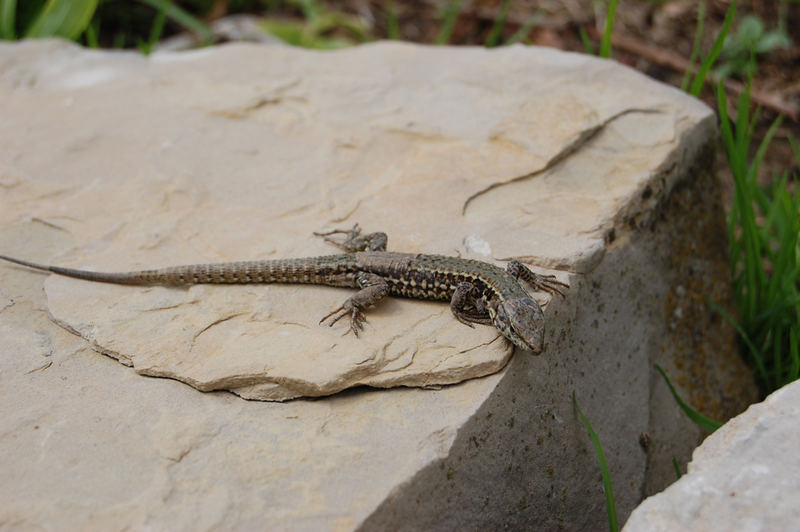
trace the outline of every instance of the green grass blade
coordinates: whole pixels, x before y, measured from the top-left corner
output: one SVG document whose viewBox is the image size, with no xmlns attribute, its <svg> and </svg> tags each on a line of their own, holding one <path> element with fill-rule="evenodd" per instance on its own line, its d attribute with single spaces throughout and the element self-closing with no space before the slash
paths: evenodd
<svg viewBox="0 0 800 532">
<path fill-rule="evenodd" d="M 115 33 L 112 43 L 112 49 L 123 49 L 127 40 L 127 34 L 123 31 Z"/>
<path fill-rule="evenodd" d="M 655 367 L 663 377 L 673 396 L 680 407 L 692 421 L 704 430 L 710 432 L 714 432 L 723 424 L 699 413 L 692 408 L 680 398 L 664 370 L 660 366 L 656 364 Z"/>
<path fill-rule="evenodd" d="M 705 16 L 705 1 L 701 0 L 698 5 L 698 10 L 696 30 L 688 66 L 681 84 L 681 90 L 685 92 L 689 84 L 696 60 L 699 54 L 701 45 Z"/>
<path fill-rule="evenodd" d="M 596 53 L 594 46 L 585 28 L 579 26 L 579 35 L 583 44 L 587 54 L 591 55 L 595 55 Z"/>
<path fill-rule="evenodd" d="M 387 6 L 387 38 L 390 40 L 398 40 L 400 36 L 399 27 L 399 23 L 396 6 L 394 1 L 390 1 Z"/>
<path fill-rule="evenodd" d="M 792 151 L 795 157 L 796 162 L 800 167 L 800 146 L 797 141 L 793 135 L 789 135 L 788 138 Z"/>
<path fill-rule="evenodd" d="M 672 462 L 676 475 L 677 479 L 681 479 L 682 475 L 679 465 L 675 457 L 676 456 L 672 456 Z"/>
<path fill-rule="evenodd" d="M 213 33 L 207 25 L 178 6 L 167 0 L 138 0 L 158 10 L 164 10 L 166 17 L 198 36 L 204 43 L 211 43 L 214 39 Z"/>
<path fill-rule="evenodd" d="M 719 84 L 716 91 L 717 103 L 719 118 L 720 134 L 725 152 L 728 159 L 729 166 L 733 173 L 737 162 L 732 159 L 735 155 L 733 147 L 735 143 L 733 137 L 733 132 L 727 109 L 727 100 L 725 92 L 721 84 Z M 734 201 L 732 204 L 728 222 L 728 231 L 729 235 L 734 235 L 736 225 L 741 215 L 739 211 L 738 204 Z M 731 251 L 732 273 L 735 274 L 740 255 L 740 245 L 739 241 L 731 238 Z M 735 275 L 731 276 L 735 279 Z"/>
<path fill-rule="evenodd" d="M 709 53 L 703 60 L 691 85 L 689 93 L 696 97 L 700 94 L 704 85 L 709 72 L 713 66 L 722 50 L 725 39 L 730 30 L 736 10 L 737 2 L 734 0 L 731 4 L 727 12 L 719 33 Z"/>
<path fill-rule="evenodd" d="M 16 18 L 16 0 L 0 0 L 0 39 L 12 40 L 16 38 L 15 22 Z"/>
<path fill-rule="evenodd" d="M 485 45 L 487 48 L 491 48 L 497 45 L 503 32 L 506 20 L 511 4 L 511 0 L 503 0 L 499 14 L 492 27 L 490 33 L 487 38 Z"/>
<path fill-rule="evenodd" d="M 601 470 L 603 485 L 606 501 L 609 529 L 612 532 L 617 532 L 619 529 L 613 492 L 613 487 L 611 483 L 610 476 L 603 450 L 598 437 L 587 419 L 580 409 L 574 389 L 572 395 L 574 406 L 588 432 L 593 444 Z"/>
<path fill-rule="evenodd" d="M 758 170 L 769 146 L 773 138 L 781 124 L 783 119 L 783 115 L 778 115 L 771 125 L 761 141 L 751 164 L 750 176 L 755 185 L 757 177 Z M 757 119 L 757 116 L 753 121 L 754 124 Z"/>
<path fill-rule="evenodd" d="M 148 40 L 148 49 L 152 50 L 161 38 L 163 34 L 163 30 L 166 22 L 166 12 L 165 8 L 161 8 L 158 12 L 152 24 L 150 34 Z"/>
<path fill-rule="evenodd" d="M 99 26 L 99 19 L 94 19 L 87 27 L 84 34 L 86 41 L 87 47 L 94 49 L 98 49 L 99 47 L 98 35 L 99 31 L 97 30 L 95 26 Z"/>
<path fill-rule="evenodd" d="M 728 313 L 714 302 L 713 301 L 709 301 L 710 306 L 716 311 L 720 313 L 726 321 L 728 321 L 737 331 L 749 349 L 752 357 L 757 369 L 760 379 L 765 383 L 769 381 L 768 373 L 764 362 L 764 358 L 761 352 L 752 341 L 747 333 L 739 323 Z"/>
<path fill-rule="evenodd" d="M 756 115 L 750 118 L 750 111 L 752 76 L 749 76 L 744 89 L 739 95 L 737 102 L 736 131 L 737 151 L 742 157 L 742 161 L 746 164 L 747 158 L 749 154 L 749 148 L 752 142 L 752 138 L 760 110 L 756 108 Z"/>
<path fill-rule="evenodd" d="M 609 0 L 606 16 L 606 22 L 603 36 L 601 42 L 599 56 L 605 58 L 609 58 L 611 54 L 611 37 L 615 20 L 615 16 L 618 0 Z"/>
<path fill-rule="evenodd" d="M 773 357 L 772 355 L 773 363 L 773 367 L 772 367 L 775 378 L 776 387 L 784 386 L 785 383 L 782 378 L 783 374 L 783 340 L 782 335 L 777 334 L 772 337 L 773 342 Z M 775 327 L 770 327 L 771 331 L 775 329 Z"/>
<path fill-rule="evenodd" d="M 152 23 L 149 36 L 146 41 L 140 41 L 137 46 L 144 55 L 149 55 L 155 48 L 163 33 L 163 29 L 166 21 L 166 8 L 171 2 L 167 0 L 158 11 Z"/>
<path fill-rule="evenodd" d="M 530 16 L 510 38 L 506 40 L 504 44 L 511 45 L 526 39 L 531 29 L 539 24 L 544 17 L 543 11 L 539 10 Z"/>
<path fill-rule="evenodd" d="M 315 0 L 297 0 L 293 3 L 299 4 L 303 13 L 303 17 L 310 23 L 314 23 L 323 13 L 324 7 Z"/>
<path fill-rule="evenodd" d="M 763 238 L 762 240 L 752 200 L 760 193 L 747 160 L 753 129 L 749 114 L 750 93 L 747 89 L 741 93 L 737 102 L 737 123 L 734 131 L 727 117 L 724 90 L 720 82 L 717 86 L 717 94 L 725 152 L 734 180 L 734 201 L 736 217 L 729 226 L 731 241 L 739 241 L 737 246 L 743 253 L 732 257 L 732 276 L 737 288 L 736 295 L 745 330 L 750 328 L 750 318 L 756 314 L 759 304 L 759 290 L 765 283 L 765 275 L 762 262 Z M 741 232 L 736 233 L 737 225 Z"/>
<path fill-rule="evenodd" d="M 443 22 L 442 27 L 434 42 L 438 45 L 442 45 L 448 43 L 456 24 L 461 8 L 461 0 L 450 0 L 445 10 L 443 17 Z"/>
<path fill-rule="evenodd" d="M 800 327 L 800 322 L 796 321 L 793 327 L 789 329 L 789 344 L 790 348 L 789 353 L 790 354 L 789 359 L 790 365 L 787 377 L 788 382 L 792 382 L 800 378 L 800 354 L 798 351 L 798 330 Z M 800 307 L 795 310 L 800 321 Z"/>
<path fill-rule="evenodd" d="M 76 39 L 88 26 L 97 8 L 97 0 L 48 0 L 25 33 L 26 38 L 42 38 L 60 36 L 69 39 Z"/>
</svg>

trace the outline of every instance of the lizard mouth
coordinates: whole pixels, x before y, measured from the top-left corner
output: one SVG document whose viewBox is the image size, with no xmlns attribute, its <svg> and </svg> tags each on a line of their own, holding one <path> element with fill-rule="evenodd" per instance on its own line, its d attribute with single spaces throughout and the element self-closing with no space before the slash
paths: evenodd
<svg viewBox="0 0 800 532">
<path fill-rule="evenodd" d="M 499 304 L 491 317 L 496 328 L 516 346 L 537 354 L 543 350 L 544 324 L 544 318 L 540 306 L 532 298 L 519 298 L 504 301 Z"/>
</svg>

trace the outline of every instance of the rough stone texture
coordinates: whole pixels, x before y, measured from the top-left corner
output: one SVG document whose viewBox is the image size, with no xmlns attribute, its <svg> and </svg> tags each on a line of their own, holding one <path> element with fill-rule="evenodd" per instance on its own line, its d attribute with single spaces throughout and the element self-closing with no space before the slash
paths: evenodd
<svg viewBox="0 0 800 532">
<path fill-rule="evenodd" d="M 186 263 L 312 255 L 331 252 L 311 231 L 359 222 L 369 230 L 386 230 L 394 250 L 458 254 L 497 262 L 514 258 L 556 270 L 571 286 L 567 297 L 547 303 L 548 345 L 542 357 L 515 356 L 490 327 L 467 328 L 454 320 L 445 304 L 390 299 L 368 315 L 371 326 L 359 341 L 316 322 L 348 295 L 346 290 L 303 286 L 201 286 L 184 289 L 121 287 L 48 277 L 5 264 L 0 270 L 0 448 L 5 476 L 0 488 L 0 523 L 49 528 L 253 528 L 340 529 L 492 527 L 598 528 L 606 519 L 595 456 L 569 401 L 573 389 L 607 449 L 622 520 L 641 498 L 673 480 L 670 458 L 686 461 L 700 434 L 682 415 L 651 367 L 657 361 L 674 376 L 682 392 L 707 413 L 725 419 L 741 410 L 755 392 L 749 375 L 732 352 L 732 331 L 705 307 L 705 297 L 728 302 L 724 231 L 709 146 L 715 135 L 713 114 L 700 103 L 611 62 L 541 48 L 455 49 L 381 43 L 329 54 L 247 44 L 145 58 L 133 54 L 89 52 L 58 41 L 0 44 L 0 251 L 33 260 L 108 271 Z M 329 394 L 354 386 L 434 385 L 490 374 L 438 389 L 351 390 L 323 399 L 260 404 L 223 393 L 202 394 L 171 379 L 143 379 L 138 374 L 173 377 L 202 390 L 230 390 L 246 398 L 275 399 Z M 654 441 L 647 454 L 637 444 L 643 431 Z M 134 373 L 88 347 L 133 365 Z"/>
<path fill-rule="evenodd" d="M 795 382 L 771 394 L 764 402 L 750 406 L 747 411 L 730 421 L 704 441 L 694 452 L 686 475 L 663 492 L 647 499 L 633 512 L 624 529 L 628 532 L 642 531 L 743 530 L 800 530 L 800 478 L 797 474 L 800 469 L 800 382 Z"/>
</svg>

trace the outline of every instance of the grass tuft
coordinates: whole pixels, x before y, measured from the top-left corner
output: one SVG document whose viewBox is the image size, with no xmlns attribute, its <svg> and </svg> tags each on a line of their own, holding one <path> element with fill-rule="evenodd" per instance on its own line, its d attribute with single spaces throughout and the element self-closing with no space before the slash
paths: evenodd
<svg viewBox="0 0 800 532">
<path fill-rule="evenodd" d="M 746 359 L 753 366 L 763 395 L 797 379 L 800 366 L 798 351 L 798 327 L 800 323 L 800 293 L 798 287 L 800 276 L 800 194 L 788 188 L 788 174 L 778 175 L 771 187 L 763 188 L 758 183 L 759 169 L 764 156 L 782 121 L 780 115 L 772 124 L 752 155 L 753 133 L 760 114 L 758 109 L 750 113 L 750 79 L 737 100 L 735 123 L 729 116 L 727 99 L 721 84 L 716 87 L 721 135 L 726 158 L 734 179 L 734 197 L 728 220 L 733 286 L 739 314 L 738 322 L 716 307 L 726 319 L 734 324 L 747 348 Z M 800 150 L 796 150 L 796 142 L 791 138 L 796 160 L 800 165 Z"/>
</svg>

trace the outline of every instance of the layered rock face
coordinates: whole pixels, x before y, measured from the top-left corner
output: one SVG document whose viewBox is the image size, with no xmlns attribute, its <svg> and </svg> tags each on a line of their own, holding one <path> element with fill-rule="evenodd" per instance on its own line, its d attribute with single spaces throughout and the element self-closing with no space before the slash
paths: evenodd
<svg viewBox="0 0 800 532">
<path fill-rule="evenodd" d="M 732 331 L 706 307 L 707 298 L 729 304 L 724 218 L 712 169 L 715 117 L 703 104 L 609 61 L 522 46 L 489 51 L 380 43 L 337 52 L 311 52 L 283 47 L 235 44 L 182 53 L 138 54 L 88 51 L 58 40 L 0 44 L 0 252 L 35 261 L 101 271 L 124 271 L 185 264 L 312 256 L 338 252 L 312 232 L 359 223 L 367 231 L 387 231 L 390 250 L 463 256 L 499 264 L 515 258 L 570 285 L 565 299 L 533 294 L 545 308 L 546 348 L 540 357 L 517 351 L 492 327 L 462 325 L 443 303 L 389 299 L 367 313 L 368 327 L 360 337 L 317 323 L 352 292 L 330 287 L 280 285 L 137 287 L 100 284 L 41 274 L 7 264 L 0 265 L 1 454 L 8 460 L 0 498 L 0 521 L 39 527 L 93 527 L 354 529 L 488 527 L 592 527 L 606 519 L 596 461 L 570 401 L 573 389 L 607 449 L 622 517 L 644 496 L 673 481 L 672 455 L 686 462 L 700 435 L 682 416 L 652 368 L 658 362 L 672 373 L 685 396 L 710 415 L 729 418 L 755 394 L 752 380 L 735 355 Z M 645 451 L 639 444 L 642 432 L 654 443 Z"/>
</svg>

